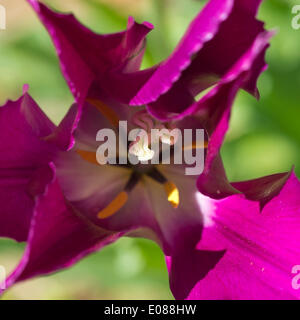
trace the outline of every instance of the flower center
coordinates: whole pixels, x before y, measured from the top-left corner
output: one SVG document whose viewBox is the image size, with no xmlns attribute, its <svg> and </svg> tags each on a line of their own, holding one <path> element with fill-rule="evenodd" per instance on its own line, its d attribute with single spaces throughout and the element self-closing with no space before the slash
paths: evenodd
<svg viewBox="0 0 300 320">
<path fill-rule="evenodd" d="M 133 171 L 123 191 L 122 191 L 103 209 L 99 212 L 97 216 L 99 219 L 103 219 L 108 218 L 112 216 L 125 206 L 129 199 L 129 194 L 139 182 L 142 175 L 139 171 Z M 179 191 L 175 184 L 169 181 L 161 174 L 157 168 L 153 167 L 145 174 L 157 182 L 163 185 L 167 198 L 170 204 L 175 208 L 179 207 L 180 200 L 179 195 Z"/>
<path fill-rule="evenodd" d="M 165 125 L 156 121 L 148 114 L 146 110 L 136 112 L 130 121 L 140 130 L 140 131 L 135 141 L 130 144 L 128 148 L 128 152 L 138 157 L 139 161 L 146 161 L 151 160 L 154 156 L 154 151 L 150 149 L 151 144 L 161 142 L 169 145 L 173 145 L 176 143 L 178 136 L 171 131 L 176 128 L 170 124 Z M 178 207 L 180 202 L 179 191 L 175 184 L 172 182 L 167 180 L 154 165 L 138 165 L 134 166 L 130 165 L 123 165 L 132 171 L 131 175 L 124 189 L 104 208 L 96 215 L 100 219 L 104 219 L 112 216 L 125 206 L 129 199 L 129 195 L 134 188 L 138 183 L 143 175 L 146 175 L 162 185 L 168 201 L 174 208 Z M 88 99 L 88 102 L 97 108 L 101 112 L 103 116 L 107 118 L 112 125 L 117 128 L 120 120 L 117 113 L 99 100 Z M 96 157 L 96 153 L 83 150 L 76 150 L 77 154 L 81 156 L 82 159 L 93 164 L 98 164 Z M 154 135 L 151 135 L 151 129 L 160 129 L 160 134 L 152 141 Z"/>
<path fill-rule="evenodd" d="M 169 124 L 165 125 L 156 121 L 150 116 L 146 110 L 141 110 L 134 114 L 131 120 L 131 122 L 139 128 L 140 128 L 140 132 L 137 136 L 136 140 L 129 145 L 129 153 L 135 155 L 139 161 L 147 161 L 153 159 L 155 152 L 149 148 L 152 144 L 161 142 L 172 146 L 177 142 L 178 138 L 178 134 L 173 125 Z"/>
</svg>

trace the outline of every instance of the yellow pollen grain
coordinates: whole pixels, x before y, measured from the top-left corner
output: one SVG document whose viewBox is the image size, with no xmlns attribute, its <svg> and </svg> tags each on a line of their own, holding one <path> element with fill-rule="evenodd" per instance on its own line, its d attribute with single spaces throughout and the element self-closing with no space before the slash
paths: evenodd
<svg viewBox="0 0 300 320">
<path fill-rule="evenodd" d="M 164 186 L 166 194 L 167 194 L 168 200 L 170 203 L 174 208 L 178 208 L 180 202 L 179 195 L 179 191 L 175 184 L 173 182 L 169 182 L 169 181 L 165 183 Z"/>
<path fill-rule="evenodd" d="M 116 213 L 126 204 L 128 200 L 128 196 L 127 192 L 123 191 L 117 195 L 108 205 L 108 206 L 99 212 L 97 216 L 100 219 L 104 219 L 110 217 Z"/>
</svg>

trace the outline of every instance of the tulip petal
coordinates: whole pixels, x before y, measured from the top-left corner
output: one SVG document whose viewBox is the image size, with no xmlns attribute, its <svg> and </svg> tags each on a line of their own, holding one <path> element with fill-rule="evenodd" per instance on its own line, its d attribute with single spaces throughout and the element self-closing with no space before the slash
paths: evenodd
<svg viewBox="0 0 300 320">
<path fill-rule="evenodd" d="M 192 56 L 203 48 L 204 44 L 206 43 L 214 37 L 220 27 L 222 21 L 226 20 L 231 11 L 233 4 L 233 0 L 211 0 L 197 16 L 192 22 L 182 40 L 169 58 L 161 64 L 147 82 L 130 102 L 130 104 L 137 105 L 142 105 L 154 101 L 162 94 L 169 90 L 173 83 L 178 80 L 183 70 L 184 70 L 191 64 Z"/>
<path fill-rule="evenodd" d="M 211 122 L 216 121 L 224 111 L 223 103 L 219 104 L 222 99 L 231 106 L 238 90 L 242 88 L 253 89 L 253 94 L 258 95 L 256 88 L 256 82 L 258 77 L 266 68 L 266 64 L 264 60 L 265 53 L 269 45 L 270 38 L 274 35 L 274 31 L 267 32 L 266 31 L 258 34 L 248 45 L 237 59 L 233 61 L 230 69 L 224 69 L 224 73 L 222 77 L 214 87 L 197 102 L 191 104 L 193 97 L 191 92 L 187 90 L 186 82 L 180 81 L 171 90 L 154 102 L 148 105 L 148 111 L 157 118 L 162 120 L 181 119 L 185 116 L 201 111 L 201 113 L 207 116 L 208 122 L 204 124 L 208 127 L 207 130 L 211 132 L 216 124 Z M 180 104 L 175 103 L 175 110 L 173 99 L 178 99 L 178 91 L 175 87 L 179 87 L 183 92 L 183 96 L 180 101 Z M 216 113 L 211 121 L 208 116 L 212 116 L 212 113 Z M 211 114 L 204 114 L 209 112 Z"/>
<path fill-rule="evenodd" d="M 178 93 L 177 87 L 184 87 L 185 89 L 180 91 L 189 93 L 190 97 L 195 97 L 198 93 L 214 84 L 228 72 L 233 66 L 246 52 L 260 33 L 264 31 L 263 22 L 257 20 L 255 17 L 256 12 L 261 0 L 225 1 L 217 1 L 211 0 L 207 5 L 191 24 L 183 39 L 169 59 L 163 62 L 131 101 L 132 105 L 144 104 L 148 104 L 152 102 L 151 109 L 170 111 L 179 113 L 186 109 L 191 103 L 190 99 L 186 93 L 187 99 L 184 101 L 180 100 L 180 109 L 174 109 L 174 101 L 177 99 Z M 256 74 L 243 85 L 243 88 L 255 95 L 258 95 L 256 87 L 257 78 L 262 70 L 266 65 L 262 56 L 262 65 Z M 171 85 L 178 80 L 177 86 Z"/>
<path fill-rule="evenodd" d="M 35 276 L 48 274 L 61 269 L 69 267 L 87 255 L 98 250 L 107 245 L 117 240 L 122 235 L 105 231 L 93 224 L 88 220 L 83 217 L 66 201 L 56 180 L 54 179 L 47 189 L 46 193 L 38 198 L 31 224 L 27 245 L 24 255 L 20 263 L 10 276 L 6 279 L 6 288 L 8 288 L 17 282 L 28 279 Z"/>
<path fill-rule="evenodd" d="M 46 138 L 47 142 L 53 143 L 61 150 L 69 150 L 74 145 L 75 141 L 73 134 L 78 124 L 81 114 L 81 108 L 79 108 L 77 104 L 73 104 L 67 113 L 58 126 L 53 132 L 53 133 Z"/>
<path fill-rule="evenodd" d="M 169 58 L 153 68 L 138 72 L 144 51 L 144 37 L 153 28 L 149 23 L 137 24 L 130 17 L 127 31 L 108 35 L 97 35 L 83 26 L 71 15 L 60 14 L 54 12 L 36 0 L 28 0 L 49 32 L 58 53 L 63 73 L 77 101 L 82 104 L 92 84 L 97 84 L 97 92 L 105 92 L 116 100 L 133 105 L 139 105 L 148 104 L 155 101 L 160 97 L 158 103 L 151 105 L 153 109 L 160 110 L 162 104 L 165 111 L 174 111 L 174 101 L 178 101 L 178 87 L 182 88 L 180 92 L 185 92 L 186 101 L 182 95 L 179 103 L 182 111 L 194 102 L 193 97 L 200 91 L 213 84 L 224 75 L 249 47 L 257 35 L 264 30 L 263 23 L 255 19 L 255 15 L 261 0 L 245 0 L 241 1 L 227 0 L 210 0 L 203 10 L 194 19 L 183 38 Z M 259 73 L 244 84 L 244 88 L 257 96 L 256 81 Z M 266 65 L 262 59 L 263 67 Z"/>
<path fill-rule="evenodd" d="M 89 89 L 96 77 L 104 77 L 108 70 L 119 68 L 127 72 L 133 72 L 139 68 L 144 53 L 145 45 L 145 36 L 154 27 L 146 22 L 139 24 L 129 17 L 127 30 L 122 32 L 106 35 L 102 35 L 94 33 L 79 23 L 73 15 L 69 14 L 56 13 L 37 0 L 27 0 L 36 12 L 48 31 L 55 45 L 60 61 L 62 71 L 73 94 L 77 101 L 81 105 L 87 94 Z"/>
<path fill-rule="evenodd" d="M 8 101 L 4 106 L 0 108 L 0 128 L 1 132 L 0 147 L 1 156 L 0 161 L 0 200 L 1 204 L 0 215 L 0 237 L 10 237 L 18 241 L 22 241 L 26 240 L 34 207 L 34 200 L 36 196 L 44 192 L 45 187 L 50 180 L 51 175 L 45 167 L 53 155 L 56 148 L 42 139 L 51 134 L 55 127 L 29 95 L 26 93 L 16 101 Z"/>
<path fill-rule="evenodd" d="M 245 195 L 247 199 L 257 201 L 259 201 L 261 209 L 274 197 L 278 195 L 283 186 L 285 185 L 291 174 L 291 172 L 286 172 L 288 173 L 283 173 L 275 174 L 256 179 L 247 181 L 237 182 L 232 183 L 233 187 L 241 192 Z"/>
<path fill-rule="evenodd" d="M 272 177 L 268 177 L 267 180 L 258 180 L 250 182 L 230 184 L 226 176 L 225 171 L 219 153 L 224 140 L 225 135 L 229 127 L 229 123 L 232 105 L 239 88 L 256 72 L 261 65 L 261 55 L 266 49 L 270 37 L 273 33 L 267 32 L 259 35 L 251 48 L 243 57 L 228 73 L 224 78 L 224 82 L 219 84 L 208 94 L 195 105 L 195 109 L 199 106 L 199 111 L 205 114 L 204 126 L 208 132 L 209 136 L 209 142 L 205 164 L 204 172 L 199 178 L 197 184 L 200 192 L 216 199 L 220 199 L 230 195 L 243 192 L 251 200 L 259 200 L 262 207 L 274 196 L 278 193 L 285 182 L 289 174 L 276 175 Z M 250 186 L 257 186 L 250 190 L 246 188 Z"/>
<path fill-rule="evenodd" d="M 247 200 L 238 194 L 222 200 L 215 200 L 202 196 L 199 201 L 205 215 L 204 207 L 209 208 L 208 212 L 210 224 L 204 226 L 202 238 L 197 247 L 199 251 L 225 252 L 223 256 L 213 269 L 209 271 L 205 278 L 193 283 L 193 288 L 187 287 L 178 278 L 172 277 L 174 297 L 182 297 L 181 292 L 189 291 L 184 298 L 191 299 L 256 299 L 271 300 L 300 299 L 300 291 L 292 287 L 292 279 L 296 276 L 292 272 L 294 265 L 299 265 L 300 251 L 300 183 L 295 175 L 291 174 L 285 185 L 277 196 L 266 205 L 261 213 L 258 203 Z M 197 267 L 192 268 L 201 275 L 202 265 L 209 262 L 209 258 L 205 258 L 202 262 L 195 259 L 185 266 L 185 272 L 189 273 L 189 266 L 197 262 Z M 190 257 L 182 255 L 181 260 L 182 264 Z M 171 267 L 172 259 L 168 265 Z"/>
</svg>

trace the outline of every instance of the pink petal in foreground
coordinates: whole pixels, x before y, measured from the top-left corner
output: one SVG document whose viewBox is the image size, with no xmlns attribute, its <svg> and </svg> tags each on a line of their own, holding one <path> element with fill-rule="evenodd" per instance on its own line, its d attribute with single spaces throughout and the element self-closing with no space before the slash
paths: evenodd
<svg viewBox="0 0 300 320">
<path fill-rule="evenodd" d="M 292 287 L 292 280 L 295 275 L 291 272 L 295 265 L 299 265 L 300 261 L 300 183 L 296 176 L 292 174 L 278 195 L 271 200 L 260 213 L 259 203 L 247 200 L 238 194 L 222 200 L 213 200 L 200 195 L 199 202 L 203 212 L 207 214 L 202 239 L 197 246 L 199 251 L 225 252 L 223 256 L 213 269 L 208 272 L 206 277 L 194 282 L 193 285 L 180 281 L 178 277 L 171 277 L 171 287 L 175 297 L 191 299 L 300 299 L 300 291 Z M 197 277 L 201 278 L 203 265 L 209 263 L 209 257 L 199 261 L 192 259 L 188 252 L 181 255 L 181 262 L 175 268 L 181 268 L 182 276 L 189 275 L 191 263 L 198 264 L 192 268 L 199 273 Z M 172 265 L 172 259 L 168 258 L 169 269 L 176 275 L 176 271 Z M 189 292 L 183 297 L 182 292 Z"/>
</svg>

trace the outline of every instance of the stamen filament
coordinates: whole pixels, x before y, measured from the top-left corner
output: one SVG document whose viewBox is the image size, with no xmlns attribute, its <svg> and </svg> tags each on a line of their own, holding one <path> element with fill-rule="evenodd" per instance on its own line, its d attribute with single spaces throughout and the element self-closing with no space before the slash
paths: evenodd
<svg viewBox="0 0 300 320">
<path fill-rule="evenodd" d="M 76 153 L 80 155 L 82 159 L 93 164 L 97 164 L 99 165 L 99 163 L 97 161 L 96 157 L 96 153 L 94 152 L 83 150 L 76 150 Z"/>
<path fill-rule="evenodd" d="M 103 116 L 107 118 L 114 127 L 118 127 L 120 119 L 115 111 L 105 104 L 100 100 L 94 99 L 88 99 L 87 102 L 94 106 L 101 112 Z"/>
<path fill-rule="evenodd" d="M 116 213 L 121 209 L 122 209 L 127 202 L 128 201 L 129 193 L 137 184 L 139 182 L 140 176 L 138 173 L 134 172 L 130 177 L 123 191 L 118 194 L 104 209 L 99 212 L 97 216 L 99 219 L 103 219 L 108 218 L 115 214 Z"/>
<path fill-rule="evenodd" d="M 202 149 L 204 148 L 205 150 L 208 146 L 208 141 L 204 141 L 203 145 L 201 142 L 201 144 L 197 144 L 197 142 L 193 142 L 192 144 L 187 146 L 183 146 L 183 150 L 187 150 Z"/>
<path fill-rule="evenodd" d="M 126 191 L 122 191 L 110 202 L 108 206 L 99 212 L 97 216 L 100 219 L 104 219 L 109 217 L 113 215 L 117 212 L 127 203 L 128 199 L 128 194 Z"/>
</svg>

